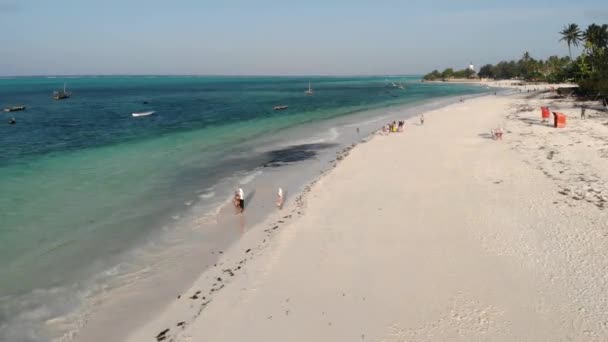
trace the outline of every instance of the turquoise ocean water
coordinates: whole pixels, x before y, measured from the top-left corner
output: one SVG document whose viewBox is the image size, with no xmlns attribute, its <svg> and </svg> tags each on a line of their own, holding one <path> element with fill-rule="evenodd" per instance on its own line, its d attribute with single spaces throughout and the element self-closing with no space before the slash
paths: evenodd
<svg viewBox="0 0 608 342">
<path fill-rule="evenodd" d="M 168 224 L 168 219 L 184 209 L 183 203 L 212 201 L 214 184 L 232 174 L 255 169 L 273 162 L 273 154 L 256 154 L 256 140 L 314 122 L 359 114 L 363 111 L 482 92 L 481 87 L 420 83 L 418 77 L 311 77 L 202 77 L 134 76 L 92 77 L 52 77 L 0 78 L 0 106 L 27 105 L 27 111 L 1 114 L 0 129 L 0 340 L 25 341 L 45 340 L 42 328 L 44 321 L 65 313 L 78 304 L 64 289 L 80 290 L 99 269 L 110 267 L 116 257 Z M 52 91 L 62 87 L 65 82 L 73 98 L 61 101 L 51 100 Z M 46 297 L 66 296 L 61 305 L 47 306 Z M 133 119 L 131 112 L 156 111 L 152 116 Z M 304 96 L 310 80 L 315 91 L 314 96 Z M 289 105 L 288 111 L 273 111 L 275 105 Z M 17 125 L 4 124 L 11 117 L 16 117 Z M 404 84 L 403 90 L 392 84 Z"/>
</svg>

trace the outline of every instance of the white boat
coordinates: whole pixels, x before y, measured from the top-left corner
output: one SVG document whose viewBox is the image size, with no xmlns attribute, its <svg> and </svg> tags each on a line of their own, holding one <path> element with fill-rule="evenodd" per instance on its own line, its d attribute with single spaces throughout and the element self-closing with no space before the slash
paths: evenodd
<svg viewBox="0 0 608 342">
<path fill-rule="evenodd" d="M 61 90 L 53 92 L 53 99 L 57 100 L 61 100 L 70 98 L 71 96 L 71 92 L 67 92 L 66 89 L 66 84 L 64 81 L 64 85 L 63 90 Z"/>
<path fill-rule="evenodd" d="M 304 93 L 309 96 L 313 95 L 313 92 L 310 81 L 309 83 L 309 87 L 307 91 Z"/>
<path fill-rule="evenodd" d="M 140 117 L 147 116 L 151 115 L 155 113 L 155 111 L 149 111 L 145 112 L 136 112 L 132 113 L 132 116 L 135 117 Z"/>
</svg>

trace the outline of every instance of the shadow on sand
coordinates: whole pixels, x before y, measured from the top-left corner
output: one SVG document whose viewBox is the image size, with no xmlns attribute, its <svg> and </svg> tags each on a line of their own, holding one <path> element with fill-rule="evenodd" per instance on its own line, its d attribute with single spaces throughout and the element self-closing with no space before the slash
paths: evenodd
<svg viewBox="0 0 608 342">
<path fill-rule="evenodd" d="M 541 122 L 536 119 L 524 118 L 520 118 L 519 120 L 530 125 L 535 125 L 547 127 L 550 127 L 550 125 Z M 550 121 L 552 120 L 551 118 Z"/>
<path fill-rule="evenodd" d="M 487 133 L 482 133 L 478 134 L 478 136 L 485 139 L 489 139 L 494 140 L 493 136 L 491 135 L 493 134 Z"/>
</svg>

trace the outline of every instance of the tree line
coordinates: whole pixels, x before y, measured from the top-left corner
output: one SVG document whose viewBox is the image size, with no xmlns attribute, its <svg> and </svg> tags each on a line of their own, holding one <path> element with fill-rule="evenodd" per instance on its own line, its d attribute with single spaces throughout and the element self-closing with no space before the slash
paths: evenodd
<svg viewBox="0 0 608 342">
<path fill-rule="evenodd" d="M 489 64 L 482 66 L 476 76 L 482 78 L 490 78 L 498 80 L 511 79 L 517 79 L 528 81 L 549 82 L 553 83 L 566 82 L 574 82 L 578 84 L 582 94 L 596 96 L 608 96 L 608 25 L 591 24 L 582 32 L 577 24 L 569 24 L 559 33 L 562 37 L 558 40 L 565 42 L 568 47 L 569 55 L 564 57 L 552 56 L 544 60 L 534 58 L 526 51 L 519 60 L 501 61 L 495 65 Z M 474 76 L 473 71 L 466 69 L 455 71 L 450 67 L 442 72 L 436 70 L 424 76 L 424 80 L 447 80 L 451 78 L 467 78 Z M 583 46 L 582 52 L 577 58 L 572 57 L 571 46 Z"/>
</svg>

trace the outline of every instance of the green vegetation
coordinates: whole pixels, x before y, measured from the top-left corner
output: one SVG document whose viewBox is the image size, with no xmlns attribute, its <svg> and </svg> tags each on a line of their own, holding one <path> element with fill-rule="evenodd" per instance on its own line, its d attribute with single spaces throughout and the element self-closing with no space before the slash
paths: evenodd
<svg viewBox="0 0 608 342">
<path fill-rule="evenodd" d="M 459 79 L 463 79 L 468 78 L 474 75 L 474 71 L 467 69 L 469 68 L 455 71 L 451 68 L 447 68 L 442 72 L 437 71 L 439 70 L 434 70 L 434 71 L 424 76 L 424 80 L 445 80 L 453 78 Z"/>
<path fill-rule="evenodd" d="M 581 93 L 587 95 L 595 97 L 599 96 L 608 97 L 608 25 L 590 24 L 585 31 L 580 31 L 578 24 L 569 24 L 559 33 L 562 37 L 558 40 L 567 44 L 569 56 L 564 57 L 552 56 L 544 60 L 536 60 L 526 51 L 519 60 L 502 61 L 494 65 L 489 64 L 482 66 L 476 76 L 481 78 L 500 79 L 517 79 L 527 81 L 532 81 L 558 83 L 567 81 L 579 84 Z M 456 71 L 450 68 L 440 72 L 436 70 L 424 76 L 424 80 L 441 80 L 445 81 L 454 78 L 468 78 L 472 76 L 472 71 L 467 69 Z M 571 46 L 583 46 L 581 54 L 577 58 L 572 58 Z"/>
<path fill-rule="evenodd" d="M 577 24 L 572 23 L 565 27 L 560 33 L 563 37 L 559 41 L 565 41 L 568 46 L 570 59 L 572 59 L 571 46 L 578 46 L 578 45 L 582 38 L 582 34 Z"/>
</svg>

